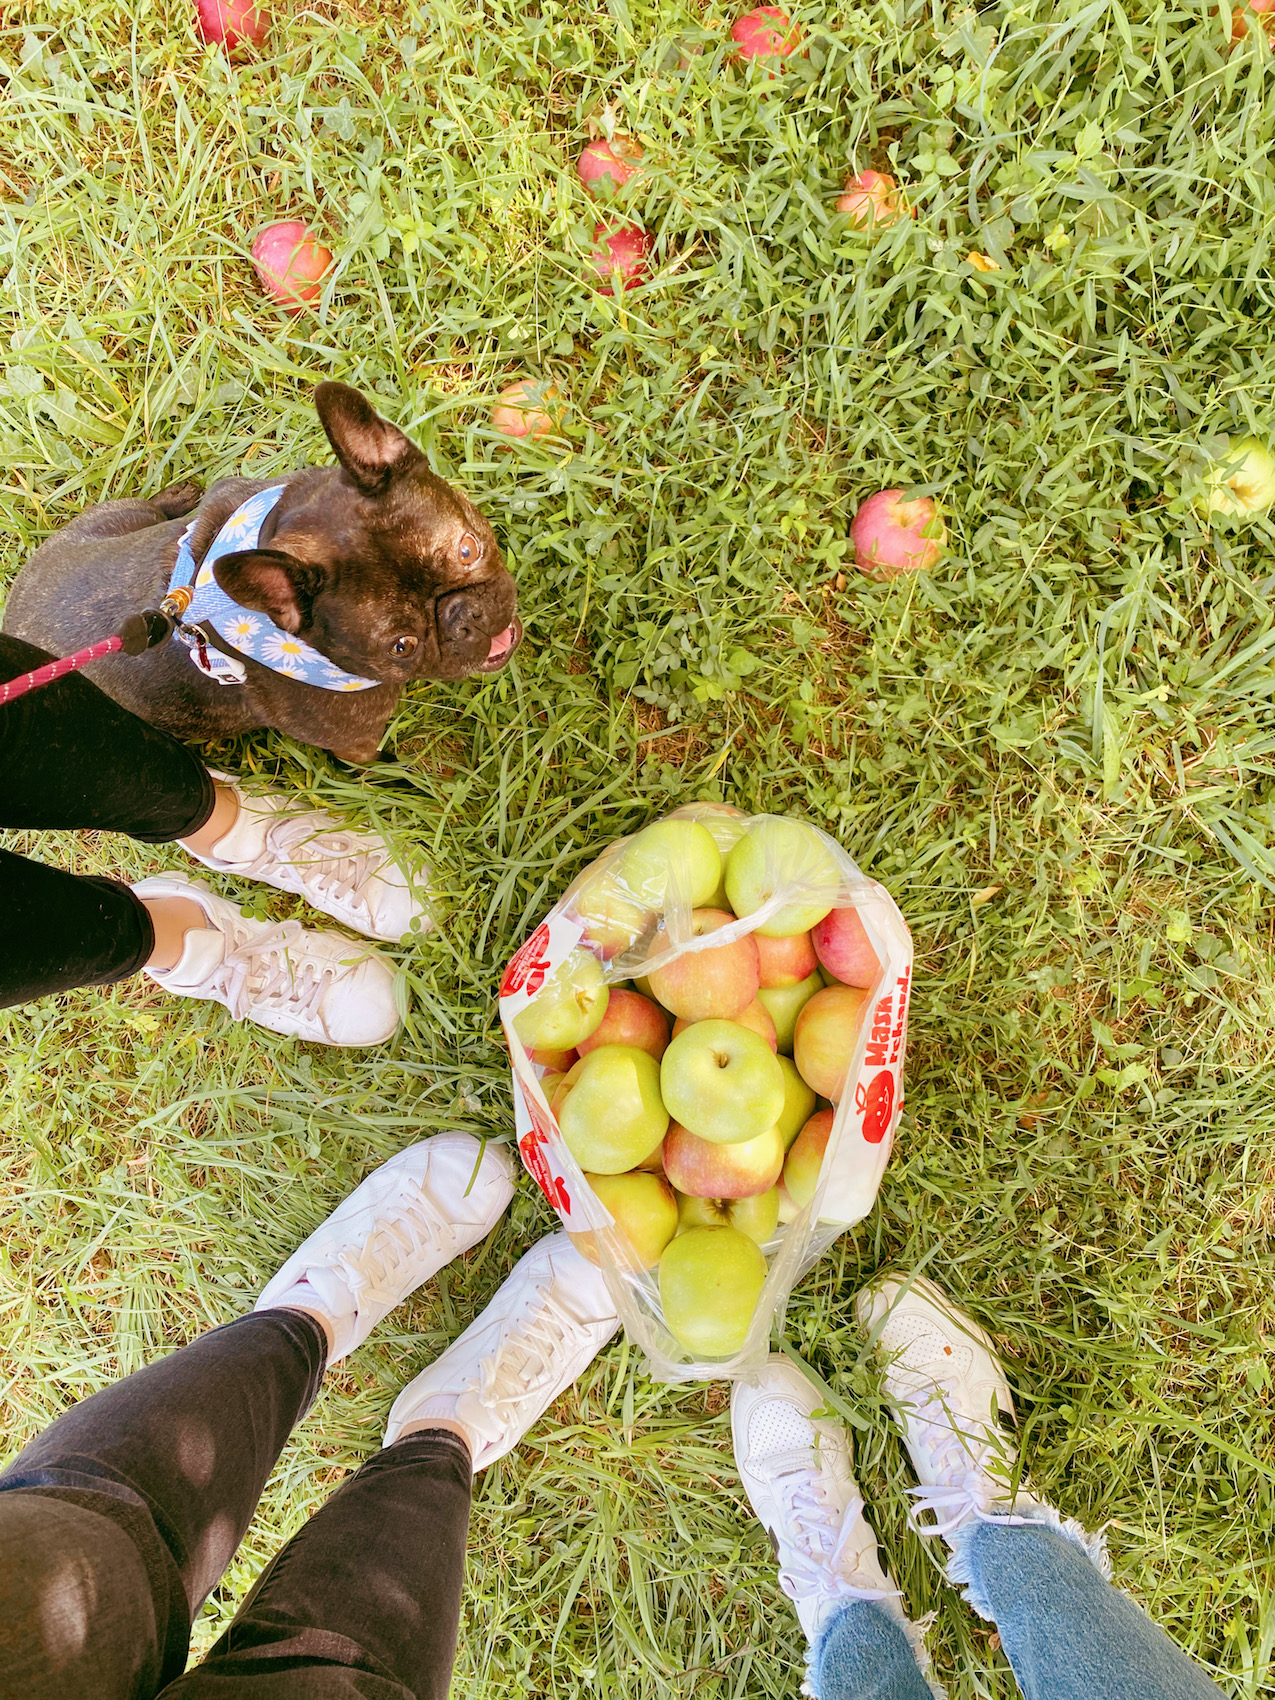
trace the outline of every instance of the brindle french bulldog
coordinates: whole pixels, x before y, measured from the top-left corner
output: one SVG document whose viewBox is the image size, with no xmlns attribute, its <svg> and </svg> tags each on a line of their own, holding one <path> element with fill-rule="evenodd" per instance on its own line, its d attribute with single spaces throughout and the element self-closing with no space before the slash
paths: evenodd
<svg viewBox="0 0 1275 1700">
<path fill-rule="evenodd" d="M 239 605 L 263 613 L 353 675 L 378 681 L 374 688 L 339 692 L 287 677 L 245 656 L 246 681 L 223 686 L 192 666 L 189 650 L 173 638 L 137 657 L 113 655 L 93 665 L 87 676 L 133 713 L 185 740 L 202 741 L 271 726 L 357 765 L 374 760 L 403 687 L 414 678 L 447 681 L 504 667 L 522 640 L 516 592 L 489 525 L 466 497 L 429 471 L 424 455 L 354 388 L 326 381 L 315 388 L 315 406 L 340 465 L 307 468 L 270 480 L 224 479 L 202 495 L 194 482 L 177 483 L 148 500 L 110 500 L 86 510 L 37 549 L 12 583 L 2 629 L 55 654 L 65 654 L 116 631 L 126 615 L 157 606 L 167 591 L 187 514 L 198 510 L 189 544 L 198 563 L 229 516 L 254 492 L 282 483 L 285 491 L 264 523 L 256 547 L 224 556 L 213 565 L 217 582 Z M 209 646 L 235 653 L 205 625 Z"/>
</svg>

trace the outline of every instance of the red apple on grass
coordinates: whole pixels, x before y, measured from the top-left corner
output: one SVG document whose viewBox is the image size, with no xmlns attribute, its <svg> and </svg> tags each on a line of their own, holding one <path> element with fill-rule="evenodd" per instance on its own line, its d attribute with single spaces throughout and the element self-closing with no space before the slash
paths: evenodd
<svg viewBox="0 0 1275 1700">
<path fill-rule="evenodd" d="M 815 949 L 810 932 L 803 932 L 776 939 L 763 933 L 754 934 L 759 956 L 759 983 L 761 988 L 774 989 L 794 986 L 810 976 L 817 965 Z"/>
<path fill-rule="evenodd" d="M 732 911 L 739 917 L 752 916 L 780 891 L 791 891 L 791 899 L 758 925 L 756 931 L 776 939 L 807 932 L 832 908 L 842 882 L 840 866 L 830 846 L 811 825 L 788 817 L 764 816 L 752 824 L 732 850 L 727 863 L 725 883 Z"/>
<path fill-rule="evenodd" d="M 783 1189 L 796 1209 L 804 1208 L 814 1197 L 820 1171 L 833 1123 L 834 1111 L 824 1110 L 816 1113 L 805 1123 L 788 1153 L 783 1172 Z"/>
<path fill-rule="evenodd" d="M 837 985 L 820 990 L 805 1004 L 797 1018 L 795 1029 L 793 1059 L 800 1075 L 816 1093 L 836 1103 L 840 1100 L 868 1001 L 865 991 L 849 986 Z"/>
<path fill-rule="evenodd" d="M 223 45 L 232 55 L 244 41 L 260 47 L 268 31 L 270 20 L 266 10 L 256 4 L 256 0 L 196 0 L 196 10 L 200 34 L 206 42 Z"/>
<path fill-rule="evenodd" d="M 841 983 L 866 989 L 874 985 L 880 973 L 880 964 L 856 910 L 851 907 L 832 910 L 813 930 L 811 934 L 814 950 L 822 967 Z"/>
<path fill-rule="evenodd" d="M 756 1241 L 732 1226 L 697 1226 L 677 1235 L 663 1251 L 658 1268 L 661 1309 L 670 1332 L 686 1350 L 708 1357 L 725 1358 L 737 1352 L 744 1343 L 766 1276 L 766 1262 Z"/>
<path fill-rule="evenodd" d="M 771 1016 L 775 1028 L 777 1049 L 781 1055 L 792 1055 L 796 1023 L 801 1010 L 809 1000 L 825 987 L 823 980 L 817 968 L 808 978 L 791 987 L 758 990 L 758 1000 Z"/>
<path fill-rule="evenodd" d="M 888 489 L 877 492 L 862 502 L 849 529 L 857 566 L 865 575 L 885 582 L 908 572 L 932 570 L 944 552 L 947 530 L 933 500 L 927 496 L 905 501 L 902 489 Z"/>
<path fill-rule="evenodd" d="M 777 58 L 782 59 L 793 53 L 800 45 L 802 37 L 800 26 L 793 25 L 787 13 L 777 6 L 760 6 L 742 15 L 731 25 L 730 36 L 735 45 L 736 56 L 744 60 Z"/>
<path fill-rule="evenodd" d="M 508 386 L 500 392 L 499 400 L 491 409 L 491 422 L 493 429 L 508 437 L 538 439 L 560 432 L 562 420 L 561 395 L 554 383 L 525 377 Z"/>
<path fill-rule="evenodd" d="M 669 1025 L 664 1012 L 649 999 L 634 991 L 612 987 L 606 1012 L 600 1024 L 591 1035 L 580 1043 L 578 1050 L 582 1056 L 604 1045 L 614 1044 L 633 1047 L 645 1051 L 657 1061 L 662 1057 L 669 1041 Z"/>
<path fill-rule="evenodd" d="M 661 1094 L 670 1117 L 700 1137 L 723 1145 L 750 1140 L 774 1127 L 784 1107 L 784 1077 L 777 1058 L 758 1035 L 730 1021 L 715 1020 L 696 1023 L 672 1040 L 660 1065 Z"/>
<path fill-rule="evenodd" d="M 642 147 L 634 137 L 617 132 L 610 140 L 599 138 L 588 143 L 579 157 L 577 169 L 581 183 L 592 196 L 613 194 L 641 173 Z"/>
<path fill-rule="evenodd" d="M 735 1019 L 756 997 L 759 983 L 758 950 L 753 938 L 747 936 L 716 947 L 688 950 L 647 976 L 657 1001 L 679 1018 L 692 1022 L 710 1019 Z M 692 911 L 690 933 L 693 938 L 704 938 L 731 924 L 736 917 L 721 911 L 703 908 Z"/>
<path fill-rule="evenodd" d="M 638 288 L 650 279 L 652 238 L 642 226 L 629 223 L 610 224 L 599 222 L 594 229 L 594 247 L 588 257 L 588 266 L 599 293 L 609 296 Z"/>
<path fill-rule="evenodd" d="M 784 1166 L 785 1144 L 777 1126 L 754 1138 L 737 1143 L 723 1144 L 701 1139 L 676 1122 L 671 1123 L 663 1143 L 664 1173 L 678 1191 L 691 1197 L 743 1199 L 768 1191 L 775 1185 Z"/>
<path fill-rule="evenodd" d="M 302 220 L 286 220 L 268 226 L 255 237 L 251 256 L 264 293 L 291 313 L 298 313 L 320 297 L 322 280 L 331 268 L 333 257 L 329 249 L 322 245 Z"/>
<path fill-rule="evenodd" d="M 555 1093 L 553 1108 L 563 1139 L 584 1171 L 601 1174 L 620 1174 L 634 1168 L 661 1146 L 669 1121 L 659 1090 L 659 1064 L 648 1053 L 632 1047 L 613 1045 L 594 1050 L 575 1064 Z"/>
<path fill-rule="evenodd" d="M 646 1270 L 653 1268 L 678 1229 L 679 1221 L 678 1207 L 671 1186 L 659 1175 L 634 1171 L 617 1175 L 586 1173 L 585 1178 L 604 1207 L 611 1215 L 632 1249 L 636 1268 Z M 595 1232 L 570 1234 L 571 1241 L 587 1260 L 596 1265 L 601 1263 Z"/>
<path fill-rule="evenodd" d="M 891 225 L 903 216 L 903 209 L 897 195 L 892 192 L 896 189 L 895 179 L 890 175 L 868 170 L 847 178 L 841 195 L 835 203 L 837 213 L 847 214 L 855 227 L 873 229 Z"/>
<path fill-rule="evenodd" d="M 695 1227 L 730 1226 L 745 1234 L 759 1245 L 765 1245 L 775 1233 L 779 1218 L 779 1190 L 777 1186 L 747 1199 L 728 1199 L 702 1198 L 676 1194 L 679 1234 Z"/>
</svg>

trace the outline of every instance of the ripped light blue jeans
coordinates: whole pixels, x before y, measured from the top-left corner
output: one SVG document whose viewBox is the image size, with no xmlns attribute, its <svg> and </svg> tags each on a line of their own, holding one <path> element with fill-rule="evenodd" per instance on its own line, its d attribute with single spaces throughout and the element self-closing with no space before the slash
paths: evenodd
<svg viewBox="0 0 1275 1700">
<path fill-rule="evenodd" d="M 970 1523 L 953 1537 L 954 1554 L 949 1574 L 978 1614 L 995 1623 L 1019 1685 L 1028 1700 L 1224 1700 L 1223 1693 L 1130 1598 L 1112 1586 L 1101 1570 L 1100 1542 L 1044 1524 L 990 1520 Z M 818 1700 L 934 1700 L 901 1618 L 885 1605 L 856 1599 L 839 1608 L 824 1624 L 811 1655 L 810 1685 Z"/>
</svg>

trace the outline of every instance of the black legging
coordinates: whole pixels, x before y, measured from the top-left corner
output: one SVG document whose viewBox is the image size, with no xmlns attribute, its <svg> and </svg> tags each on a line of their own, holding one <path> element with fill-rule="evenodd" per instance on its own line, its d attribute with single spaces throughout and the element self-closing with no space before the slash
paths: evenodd
<svg viewBox="0 0 1275 1700">
<path fill-rule="evenodd" d="M 215 805 L 214 783 L 206 768 L 186 746 L 123 709 L 79 673 L 0 706 L 0 828 L 105 830 L 125 833 L 143 842 L 159 843 L 189 836 L 209 820 Z M 126 885 L 113 879 L 81 876 L 0 849 L 0 1008 L 80 986 L 110 983 L 138 972 L 154 950 L 154 931 L 147 910 Z M 46 653 L 18 639 L 0 633 L 0 682 L 52 659 Z"/>
<path fill-rule="evenodd" d="M 446 1700 L 455 1653 L 472 1483 L 470 1456 L 460 1437 L 446 1430 L 418 1432 L 373 1455 L 298 1532 L 267 1568 L 230 1626 L 200 1665 L 184 1676 L 191 1623 L 236 1550 L 289 1432 L 317 1395 L 326 1348 L 319 1324 L 300 1312 L 281 1310 L 239 1318 L 73 1407 L 33 1441 L 0 1477 L 0 1700 L 150 1700 L 161 1692 L 169 1700 Z"/>
</svg>

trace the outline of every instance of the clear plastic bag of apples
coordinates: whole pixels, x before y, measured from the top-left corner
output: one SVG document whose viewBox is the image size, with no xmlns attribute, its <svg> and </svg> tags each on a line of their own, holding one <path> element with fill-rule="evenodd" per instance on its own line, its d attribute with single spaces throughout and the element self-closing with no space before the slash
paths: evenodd
<svg viewBox="0 0 1275 1700">
<path fill-rule="evenodd" d="M 840 1234 L 868 1213 L 876 1196 L 900 1114 L 912 956 L 911 935 L 894 900 L 821 829 L 790 817 L 745 814 L 726 805 L 695 802 L 614 843 L 582 873 L 509 963 L 500 988 L 500 1012 L 511 1055 L 516 1131 L 521 1156 L 583 1254 L 602 1268 L 626 1328 L 656 1378 L 670 1382 L 744 1377 L 761 1364 L 794 1284 Z"/>
</svg>

